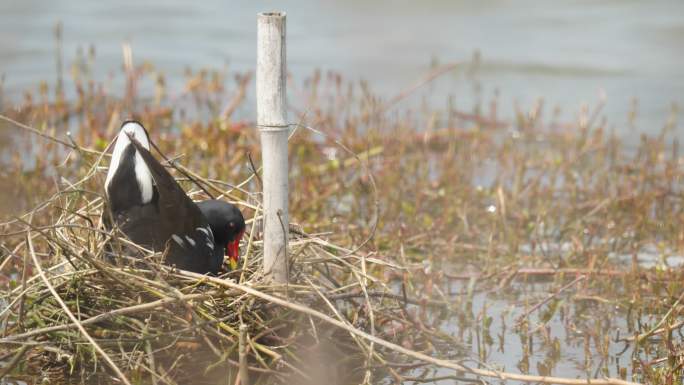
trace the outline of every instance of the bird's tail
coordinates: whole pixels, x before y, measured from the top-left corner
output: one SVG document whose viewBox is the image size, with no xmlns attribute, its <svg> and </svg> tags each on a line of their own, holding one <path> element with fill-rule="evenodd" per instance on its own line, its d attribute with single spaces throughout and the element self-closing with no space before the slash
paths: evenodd
<svg viewBox="0 0 684 385">
<path fill-rule="evenodd" d="M 122 124 L 121 129 L 117 137 L 113 152 L 105 183 L 105 191 L 109 191 L 111 182 L 121 167 L 132 167 L 136 179 L 142 194 L 143 202 L 151 200 L 153 193 L 153 180 L 149 169 L 140 155 L 136 152 L 134 162 L 124 162 L 123 159 L 127 153 L 127 149 L 132 145 L 130 137 L 132 137 L 143 147 L 149 150 L 150 146 L 149 136 L 142 124 L 136 121 L 127 121 Z"/>
</svg>

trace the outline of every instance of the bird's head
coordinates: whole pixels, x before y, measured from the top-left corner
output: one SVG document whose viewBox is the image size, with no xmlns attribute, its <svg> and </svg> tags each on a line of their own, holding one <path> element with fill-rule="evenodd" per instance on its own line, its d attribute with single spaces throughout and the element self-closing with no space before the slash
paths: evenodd
<svg viewBox="0 0 684 385">
<path fill-rule="evenodd" d="M 245 223 L 243 215 L 236 206 L 226 202 L 218 200 L 208 200 L 206 201 L 198 202 L 198 206 L 208 221 L 213 234 L 216 247 L 221 249 L 221 255 L 225 251 L 229 258 L 229 263 L 232 270 L 236 270 L 239 259 L 239 245 L 245 231 Z M 222 262 L 223 261 L 219 261 L 219 266 Z"/>
</svg>

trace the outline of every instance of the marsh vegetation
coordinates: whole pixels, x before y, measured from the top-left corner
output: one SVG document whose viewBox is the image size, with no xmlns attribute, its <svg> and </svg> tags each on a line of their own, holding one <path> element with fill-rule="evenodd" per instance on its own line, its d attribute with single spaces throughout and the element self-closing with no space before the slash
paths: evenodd
<svg viewBox="0 0 684 385">
<path fill-rule="evenodd" d="M 579 111 L 577 120 L 560 120 L 541 103 L 518 107 L 512 120 L 497 115 L 504 101 L 493 99 L 464 110 L 446 100 L 438 106 L 402 104 L 416 89 L 454 71 L 468 71 L 467 65 L 443 66 L 391 98 L 377 96 L 369 82 L 349 82 L 339 73 L 317 71 L 305 80 L 290 78 L 293 125 L 290 143 L 291 284 L 286 288 L 263 285 L 258 267 L 261 259 L 258 132 L 249 118 L 251 74 L 209 70 L 187 70 L 182 88 L 168 90 L 165 76 L 150 64 L 127 64 L 116 77 L 126 91 L 112 94 L 93 74 L 84 55 L 60 88 L 47 82 L 2 105 L 1 210 L 2 360 L 13 381 L 111 383 L 118 376 L 113 365 L 133 384 L 236 383 L 241 333 L 252 383 L 329 378 L 345 383 L 491 383 L 544 382 L 539 376 L 563 377 L 575 382 L 620 383 L 617 379 L 655 384 L 673 384 L 682 381 L 683 245 L 682 156 L 676 136 L 676 112 L 650 135 L 619 136 L 602 112 L 602 102 Z M 176 168 L 193 176 L 206 190 L 240 205 L 248 221 L 242 268 L 218 278 L 206 278 L 165 268 L 151 260 L 145 265 L 113 265 L 102 259 L 102 244 L 111 236 L 101 227 L 102 187 L 108 155 L 104 152 L 124 118 L 131 116 L 144 122 L 153 140 Z M 175 175 L 196 200 L 206 194 L 179 172 Z M 83 331 L 106 353 L 98 353 Z M 505 380 L 507 373 L 518 374 L 517 380 Z M 383 346 L 368 335 L 392 343 Z"/>
</svg>

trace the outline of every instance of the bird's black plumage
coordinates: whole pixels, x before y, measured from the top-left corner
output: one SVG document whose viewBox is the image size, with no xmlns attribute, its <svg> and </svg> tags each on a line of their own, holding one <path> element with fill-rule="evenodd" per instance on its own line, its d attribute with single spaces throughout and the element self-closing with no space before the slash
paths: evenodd
<svg viewBox="0 0 684 385">
<path fill-rule="evenodd" d="M 126 122 L 122 127 L 115 149 L 115 154 L 121 157 L 112 159 L 112 166 L 105 185 L 109 208 L 114 221 L 128 238 L 135 243 L 154 250 L 165 252 L 165 263 L 187 270 L 200 273 L 217 273 L 222 265 L 227 239 L 234 238 L 244 230 L 244 219 L 237 208 L 225 202 L 213 201 L 202 202 L 199 206 L 190 199 L 167 170 L 148 152 L 149 140 L 143 126 L 136 122 Z M 241 229 L 234 232 L 231 227 L 230 222 Z M 206 216 L 200 206 L 205 208 Z M 118 140 L 124 141 L 119 145 Z"/>
</svg>

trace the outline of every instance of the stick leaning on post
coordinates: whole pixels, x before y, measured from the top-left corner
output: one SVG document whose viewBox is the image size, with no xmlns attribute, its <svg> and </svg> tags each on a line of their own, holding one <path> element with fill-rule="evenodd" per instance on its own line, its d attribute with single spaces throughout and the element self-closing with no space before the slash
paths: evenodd
<svg viewBox="0 0 684 385">
<path fill-rule="evenodd" d="M 260 131 L 263 168 L 263 174 L 264 272 L 267 279 L 277 284 L 285 284 L 288 280 L 288 270 L 287 253 L 289 216 L 288 211 L 288 138 L 289 130 L 286 111 L 286 14 L 280 12 L 258 13 L 256 90 L 257 102 L 257 124 Z"/>
</svg>

